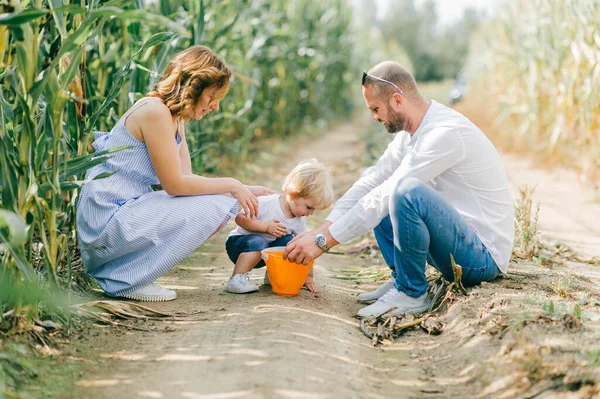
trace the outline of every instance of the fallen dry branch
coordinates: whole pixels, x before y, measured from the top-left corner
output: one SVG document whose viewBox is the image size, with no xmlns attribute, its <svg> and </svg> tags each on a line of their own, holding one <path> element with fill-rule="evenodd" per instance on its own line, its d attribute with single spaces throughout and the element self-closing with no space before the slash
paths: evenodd
<svg viewBox="0 0 600 399">
<path fill-rule="evenodd" d="M 125 320 L 132 320 L 145 321 L 152 320 L 175 321 L 185 321 L 204 320 L 192 317 L 204 312 L 203 311 L 181 314 L 183 313 L 175 313 L 175 314 L 160 312 L 145 306 L 132 302 L 108 300 L 98 300 L 82 304 L 73 305 L 74 312 L 81 317 L 89 319 L 112 326 L 142 331 L 155 331 L 155 328 L 146 328 L 115 321 L 114 317 Z"/>
<path fill-rule="evenodd" d="M 436 274 L 429 276 L 428 300 L 430 301 L 430 308 L 429 312 L 418 318 L 411 314 L 396 315 L 388 316 L 395 309 L 390 309 L 384 313 L 371 318 L 361 320 L 361 329 L 366 336 L 372 340 L 373 346 L 377 346 L 379 344 L 388 345 L 394 342 L 394 338 L 398 337 L 410 328 L 420 327 L 429 334 L 434 335 L 439 335 L 443 331 L 444 325 L 436 316 L 446 311 L 449 306 L 454 300 L 457 294 L 462 295 L 466 295 L 466 290 L 463 285 L 461 280 L 462 276 L 462 270 L 461 266 L 456 264 L 452 256 L 451 261 L 454 274 L 454 282 L 448 282 L 443 276 Z"/>
</svg>

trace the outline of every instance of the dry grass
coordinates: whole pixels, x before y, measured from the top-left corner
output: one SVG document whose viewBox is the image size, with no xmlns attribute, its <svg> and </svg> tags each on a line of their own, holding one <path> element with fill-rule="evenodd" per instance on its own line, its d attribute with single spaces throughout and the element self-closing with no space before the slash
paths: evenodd
<svg viewBox="0 0 600 399">
<path fill-rule="evenodd" d="M 535 189 L 534 187 L 524 186 L 519 189 L 520 193 L 520 197 L 515 204 L 515 243 L 513 251 L 513 257 L 517 257 L 523 259 L 530 259 L 537 255 L 539 250 L 539 244 L 537 236 L 537 224 L 540 205 L 536 203 L 535 208 L 532 199 L 532 195 Z"/>
<path fill-rule="evenodd" d="M 578 170 L 582 179 L 597 188 L 600 182 L 600 97 L 595 89 L 600 82 L 598 64 L 600 60 L 600 41 L 597 34 L 597 21 L 600 16 L 600 3 L 594 0 L 554 1 L 533 0 L 528 2 L 512 0 L 500 7 L 494 20 L 484 25 L 473 39 L 468 69 L 472 79 L 469 102 L 476 111 L 468 114 L 472 116 L 490 111 L 492 125 L 499 128 L 484 130 L 505 148 L 527 152 L 550 165 L 562 164 Z"/>
</svg>

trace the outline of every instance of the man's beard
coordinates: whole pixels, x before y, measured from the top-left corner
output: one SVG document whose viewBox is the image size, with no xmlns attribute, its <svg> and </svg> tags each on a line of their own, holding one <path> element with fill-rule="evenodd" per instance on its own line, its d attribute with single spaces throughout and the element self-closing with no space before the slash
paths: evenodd
<svg viewBox="0 0 600 399">
<path fill-rule="evenodd" d="M 396 133 L 403 130 L 406 130 L 407 126 L 407 119 L 400 113 L 393 110 L 389 106 L 387 107 L 389 119 L 384 125 L 389 133 Z M 381 119 L 380 122 L 384 122 Z"/>
</svg>

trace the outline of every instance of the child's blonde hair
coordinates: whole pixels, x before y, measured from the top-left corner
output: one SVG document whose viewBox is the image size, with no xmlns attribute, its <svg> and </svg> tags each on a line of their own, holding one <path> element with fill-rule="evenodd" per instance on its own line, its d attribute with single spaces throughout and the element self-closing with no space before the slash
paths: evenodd
<svg viewBox="0 0 600 399">
<path fill-rule="evenodd" d="M 318 204 L 317 209 L 326 209 L 333 203 L 334 197 L 332 178 L 324 165 L 315 159 L 310 159 L 299 163 L 287 176 L 283 185 L 282 190 L 285 194 L 289 195 L 293 198 L 310 198 L 316 200 Z"/>
</svg>

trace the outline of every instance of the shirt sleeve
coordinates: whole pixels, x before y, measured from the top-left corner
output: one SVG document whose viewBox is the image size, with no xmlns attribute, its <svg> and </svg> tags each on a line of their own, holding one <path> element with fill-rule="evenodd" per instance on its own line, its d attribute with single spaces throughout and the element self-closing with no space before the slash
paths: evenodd
<svg viewBox="0 0 600 399">
<path fill-rule="evenodd" d="M 376 164 L 368 168 L 346 193 L 337 201 L 333 209 L 326 219 L 331 222 L 334 223 L 347 213 L 366 195 L 376 187 L 383 183 L 386 179 L 390 177 L 400 164 L 405 152 L 405 144 L 408 139 L 408 133 L 400 132 L 393 141 L 389 143 L 384 153 L 379 159 Z"/>
<path fill-rule="evenodd" d="M 385 216 L 389 214 L 389 204 L 396 186 L 401 179 L 414 177 L 426 183 L 461 161 L 464 157 L 464 148 L 457 132 L 452 128 L 443 127 L 425 132 L 414 146 L 414 148 L 404 156 L 395 171 L 384 181 L 355 202 L 354 206 L 342 216 L 337 218 L 328 229 L 335 240 L 341 243 L 347 243 L 354 238 L 365 234 L 378 225 Z"/>
</svg>

